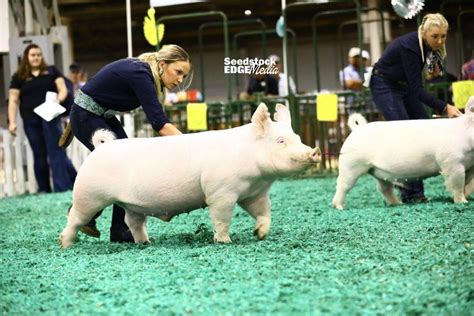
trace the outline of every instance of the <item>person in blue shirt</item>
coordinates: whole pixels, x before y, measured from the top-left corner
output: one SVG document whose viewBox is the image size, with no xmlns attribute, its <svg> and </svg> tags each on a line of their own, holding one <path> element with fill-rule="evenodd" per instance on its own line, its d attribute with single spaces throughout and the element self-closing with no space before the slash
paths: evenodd
<svg viewBox="0 0 474 316">
<path fill-rule="evenodd" d="M 370 82 L 370 88 L 374 102 L 387 121 L 414 119 L 428 119 L 429 117 L 422 103 L 432 108 L 439 113 L 443 113 L 450 117 L 457 117 L 462 113 L 453 106 L 427 93 L 423 88 L 422 75 L 425 66 L 428 73 L 433 73 L 438 66 L 444 72 L 443 61 L 446 57 L 445 43 L 448 29 L 448 23 L 442 14 L 437 14 L 427 14 L 423 19 L 417 32 L 412 32 L 397 38 L 387 47 L 381 57 L 374 66 Z M 420 202 L 425 202 L 428 200 L 424 195 L 423 181 L 416 181 L 404 185 L 401 189 L 401 198 L 403 203 Z"/>
<path fill-rule="evenodd" d="M 162 136 L 182 134 L 167 118 L 162 107 L 165 95 L 165 89 L 170 90 L 174 88 L 186 89 L 192 79 L 192 66 L 188 53 L 182 48 L 176 45 L 166 45 L 157 52 L 143 54 L 135 58 L 120 59 L 105 66 L 80 89 L 71 109 L 70 118 L 70 125 L 73 135 L 90 150 L 95 150 L 90 138 L 97 129 L 106 129 L 112 131 L 118 139 L 128 138 L 120 122 L 114 115 L 118 112 L 128 112 L 141 106 L 152 127 Z M 124 220 L 125 212 L 120 206 L 114 205 L 109 239 L 113 242 L 133 242 L 133 238 Z M 100 216 L 101 212 L 80 230 L 84 233 L 94 237 L 99 237 L 101 233 L 97 230 L 95 219 Z"/>
</svg>

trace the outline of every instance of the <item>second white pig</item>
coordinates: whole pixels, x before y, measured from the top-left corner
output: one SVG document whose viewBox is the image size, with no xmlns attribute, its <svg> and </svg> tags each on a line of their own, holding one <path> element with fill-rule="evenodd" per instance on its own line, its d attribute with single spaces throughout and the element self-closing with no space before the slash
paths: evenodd
<svg viewBox="0 0 474 316">
<path fill-rule="evenodd" d="M 466 114 L 453 119 L 408 120 L 402 121 L 374 122 L 359 126 L 353 124 L 355 128 L 343 144 L 339 158 L 339 173 L 336 192 L 332 203 L 334 207 L 340 209 L 344 207 L 345 196 L 354 185 L 359 177 L 367 173 L 373 175 L 377 181 L 377 187 L 389 205 L 400 204 L 400 200 L 394 195 L 393 182 L 401 184 L 412 179 L 422 179 L 441 174 L 445 179 L 446 187 L 453 197 L 454 203 L 467 202 L 466 197 L 474 192 L 474 97 L 471 97 L 465 110 Z"/>
<path fill-rule="evenodd" d="M 73 205 L 68 216 L 67 225 L 60 236 L 61 247 L 66 248 L 72 245 L 79 229 L 104 207 L 114 203 L 124 207 L 126 214 L 125 220 L 136 242 L 148 242 L 146 227 L 146 216 L 153 216 L 168 221 L 174 216 L 203 207 L 208 206 L 215 232 L 214 240 L 218 242 L 231 242 L 229 231 L 233 209 L 236 202 L 256 220 L 254 233 L 262 240 L 269 232 L 271 220 L 269 192 L 271 184 L 278 178 L 303 171 L 320 161 L 320 150 L 305 146 L 291 128 L 290 111 L 283 105 L 276 105 L 275 122 L 271 120 L 267 107 L 262 102 L 252 116 L 252 123 L 232 129 L 156 138 L 115 140 L 101 145 L 89 156 L 79 170 L 73 190 Z M 100 133 L 94 138 L 101 138 Z M 95 144 L 102 140 L 96 139 Z"/>
</svg>

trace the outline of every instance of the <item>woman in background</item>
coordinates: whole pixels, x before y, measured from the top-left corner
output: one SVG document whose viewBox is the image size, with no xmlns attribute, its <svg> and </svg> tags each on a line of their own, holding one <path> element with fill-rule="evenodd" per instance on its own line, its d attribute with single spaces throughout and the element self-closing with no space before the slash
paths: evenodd
<svg viewBox="0 0 474 316">
<path fill-rule="evenodd" d="M 76 175 L 76 171 L 63 149 L 59 147 L 58 142 L 62 133 L 61 121 L 59 117 L 47 122 L 32 110 L 44 102 L 47 91 L 57 92 L 58 103 L 63 103 L 67 97 L 67 91 L 64 79 L 56 68 L 48 66 L 44 60 L 40 47 L 35 44 L 30 44 L 25 48 L 18 70 L 12 77 L 9 91 L 8 114 L 9 123 L 8 128 L 11 134 L 16 134 L 17 128 L 17 112 L 19 108 L 26 135 L 33 152 L 35 174 L 38 185 L 38 192 L 43 193 L 52 192 L 50 181 L 50 169 L 52 177 L 54 192 L 60 192 L 72 189 Z"/>
</svg>

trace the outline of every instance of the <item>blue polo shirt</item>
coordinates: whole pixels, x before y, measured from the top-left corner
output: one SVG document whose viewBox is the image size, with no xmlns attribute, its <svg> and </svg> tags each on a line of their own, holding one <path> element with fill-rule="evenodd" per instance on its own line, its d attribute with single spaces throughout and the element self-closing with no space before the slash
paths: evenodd
<svg viewBox="0 0 474 316">
<path fill-rule="evenodd" d="M 93 98 L 98 104 L 107 109 L 123 112 L 127 112 L 142 106 L 148 120 L 154 129 L 158 131 L 169 121 L 165 115 L 163 108 L 157 97 L 156 88 L 150 67 L 150 65 L 135 58 L 124 58 L 111 63 L 105 66 L 84 85 L 81 89 L 84 93 Z"/>
<path fill-rule="evenodd" d="M 422 58 L 417 32 L 412 32 L 397 38 L 386 48 L 381 57 L 374 66 L 383 76 L 387 80 L 394 82 L 406 82 L 409 93 L 416 95 L 420 101 L 441 113 L 445 109 L 446 105 L 445 101 L 440 100 L 426 92 L 423 88 L 422 82 L 422 73 L 425 62 Z M 423 43 L 423 50 L 425 59 L 431 49 L 427 45 Z"/>
</svg>

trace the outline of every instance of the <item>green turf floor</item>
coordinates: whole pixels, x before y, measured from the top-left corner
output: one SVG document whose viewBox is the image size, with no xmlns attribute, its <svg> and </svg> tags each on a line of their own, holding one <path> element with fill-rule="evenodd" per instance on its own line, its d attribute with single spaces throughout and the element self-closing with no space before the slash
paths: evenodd
<svg viewBox="0 0 474 316">
<path fill-rule="evenodd" d="M 211 222 L 205 209 L 175 218 L 169 224 L 149 217 L 148 230 L 152 245 L 112 244 L 108 241 L 111 210 L 107 210 L 97 223 L 103 236 L 100 240 L 80 235 L 80 240 L 72 249 L 60 250 L 57 243 L 58 236 L 65 224 L 71 193 L 30 196 L 0 199 L 0 263 L 0 311 L 5 315 L 94 315 L 255 315 L 316 315 L 320 314 L 353 315 L 474 315 L 474 201 L 463 205 L 452 204 L 441 177 L 425 180 L 426 195 L 432 200 L 427 204 L 386 207 L 376 190 L 374 180 L 364 176 L 349 194 L 345 211 L 332 210 L 330 204 L 335 187 L 335 178 L 311 178 L 276 182 L 271 191 L 273 223 L 267 240 L 257 241 L 252 234 L 254 222 L 242 209 L 236 208 L 231 228 L 232 245 L 214 244 Z"/>
</svg>

